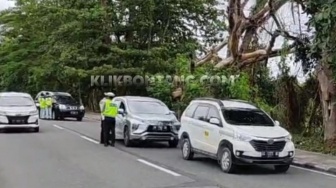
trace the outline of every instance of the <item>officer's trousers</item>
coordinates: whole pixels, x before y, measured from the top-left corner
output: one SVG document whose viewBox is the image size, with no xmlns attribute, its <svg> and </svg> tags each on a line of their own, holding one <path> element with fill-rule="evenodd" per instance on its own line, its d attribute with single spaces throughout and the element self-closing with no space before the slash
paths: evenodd
<svg viewBox="0 0 336 188">
<path fill-rule="evenodd" d="M 104 145 L 107 146 L 110 144 L 110 140 L 111 141 L 111 145 L 114 146 L 115 142 L 115 118 L 110 117 L 106 117 L 105 116 L 103 129 L 104 133 Z"/>
<path fill-rule="evenodd" d="M 40 108 L 40 119 L 45 119 L 45 118 L 46 114 L 45 116 L 46 111 L 45 108 Z"/>
<path fill-rule="evenodd" d="M 105 120 L 101 119 L 101 128 L 100 139 L 100 143 L 103 144 L 104 142 L 104 130 L 103 132 L 104 126 L 104 121 Z"/>
<path fill-rule="evenodd" d="M 46 119 L 52 119 L 52 107 L 47 107 L 46 110 Z"/>
</svg>

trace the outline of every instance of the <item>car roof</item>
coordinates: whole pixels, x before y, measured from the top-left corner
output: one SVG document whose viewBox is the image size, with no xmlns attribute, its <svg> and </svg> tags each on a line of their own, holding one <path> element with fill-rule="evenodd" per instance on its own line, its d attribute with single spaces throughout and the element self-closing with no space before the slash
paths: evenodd
<svg viewBox="0 0 336 188">
<path fill-rule="evenodd" d="M 239 108 L 254 109 L 259 109 L 256 106 L 246 101 L 238 100 L 222 100 L 222 102 L 225 108 Z"/>
<path fill-rule="evenodd" d="M 42 91 L 38 93 L 49 93 L 51 95 L 59 95 L 70 96 L 72 95 L 66 92 L 60 92 L 46 91 Z"/>
<path fill-rule="evenodd" d="M 115 98 L 122 98 L 126 100 L 142 101 L 146 101 L 150 102 L 148 101 L 162 102 L 161 100 L 154 98 L 150 97 L 136 96 L 119 96 Z"/>
<path fill-rule="evenodd" d="M 237 108 L 254 109 L 258 109 L 255 105 L 247 101 L 235 99 L 224 99 L 224 100 L 213 98 L 200 98 L 192 100 L 196 102 L 196 101 L 200 102 L 200 101 L 212 103 L 217 103 L 220 107 L 221 108 Z"/>
<path fill-rule="evenodd" d="M 5 97 L 10 96 L 8 97 L 13 96 L 18 96 L 27 97 L 31 98 L 31 95 L 27 93 L 21 92 L 0 92 L 0 97 L 4 97 L 7 96 Z"/>
</svg>

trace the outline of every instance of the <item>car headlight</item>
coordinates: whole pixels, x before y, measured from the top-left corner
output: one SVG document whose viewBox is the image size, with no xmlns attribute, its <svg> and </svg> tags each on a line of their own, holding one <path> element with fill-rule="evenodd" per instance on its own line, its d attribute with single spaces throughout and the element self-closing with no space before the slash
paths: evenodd
<svg viewBox="0 0 336 188">
<path fill-rule="evenodd" d="M 241 141 L 248 142 L 252 140 L 254 138 L 248 135 L 243 134 L 236 132 L 235 131 L 234 137 L 236 140 Z"/>
<path fill-rule="evenodd" d="M 140 129 L 143 129 L 147 127 L 147 125 L 146 121 L 140 121 L 142 120 L 138 121 L 140 120 L 135 120 L 131 122 L 131 127 L 133 131 Z"/>
<path fill-rule="evenodd" d="M 289 133 L 289 135 L 285 137 L 285 140 L 288 142 L 292 141 L 292 137 Z"/>
<path fill-rule="evenodd" d="M 29 115 L 38 115 L 38 111 L 36 110 L 34 111 L 29 112 Z"/>
<path fill-rule="evenodd" d="M 59 109 L 64 110 L 66 109 L 66 106 L 61 104 L 59 105 Z"/>
<path fill-rule="evenodd" d="M 84 110 L 85 108 L 82 104 L 79 108 L 80 110 Z"/>
<path fill-rule="evenodd" d="M 133 123 L 132 126 L 132 130 L 137 130 L 141 124 L 135 123 Z"/>
<path fill-rule="evenodd" d="M 173 130 L 178 132 L 180 130 L 181 124 L 179 122 L 175 122 L 172 126 Z"/>
</svg>

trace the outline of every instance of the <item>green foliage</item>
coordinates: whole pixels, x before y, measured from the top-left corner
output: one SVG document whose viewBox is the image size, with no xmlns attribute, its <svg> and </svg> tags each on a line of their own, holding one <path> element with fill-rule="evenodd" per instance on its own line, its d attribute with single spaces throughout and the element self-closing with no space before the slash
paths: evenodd
<svg viewBox="0 0 336 188">
<path fill-rule="evenodd" d="M 293 140 L 297 148 L 308 151 L 317 152 L 321 153 L 328 154 L 336 155 L 336 148 L 328 146 L 324 141 L 323 136 L 323 132 L 320 133 L 322 134 L 316 134 L 308 136 L 304 136 L 300 134 L 293 134 Z"/>
<path fill-rule="evenodd" d="M 93 101 L 90 97 L 96 96 L 91 93 L 100 90 L 112 89 L 121 95 L 129 92 L 123 88 L 91 88 L 90 83 L 90 75 L 123 74 L 141 74 L 172 73 L 175 69 L 174 60 L 179 53 L 190 53 L 200 46 L 195 39 L 194 28 L 186 27 L 185 20 L 198 26 L 199 32 L 207 34 L 206 38 L 211 39 L 218 32 L 217 13 L 215 8 L 216 0 L 165 1 L 159 0 L 121 0 L 113 1 L 75 0 L 71 1 L 61 0 L 18 0 L 16 8 L 5 10 L 0 13 L 0 22 L 2 26 L 0 32 L 1 39 L 0 50 L 0 90 L 9 90 L 26 91 L 34 94 L 41 90 L 60 90 L 83 94 L 87 101 Z"/>
</svg>

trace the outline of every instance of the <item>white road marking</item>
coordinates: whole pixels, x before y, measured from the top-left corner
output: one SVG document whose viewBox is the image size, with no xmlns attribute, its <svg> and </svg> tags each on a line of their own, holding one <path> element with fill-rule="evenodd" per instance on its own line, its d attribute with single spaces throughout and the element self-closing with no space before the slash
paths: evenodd
<svg viewBox="0 0 336 188">
<path fill-rule="evenodd" d="M 98 142 L 97 141 L 92 139 L 85 136 L 81 136 L 81 138 L 85 139 L 93 143 L 98 144 L 100 143 Z"/>
<path fill-rule="evenodd" d="M 181 175 L 172 171 L 156 165 L 142 159 L 138 159 L 138 161 L 142 163 L 157 169 L 172 175 L 175 176 L 180 177 L 178 176 L 182 176 Z"/>
<path fill-rule="evenodd" d="M 53 126 L 59 129 L 63 130 L 64 128 L 59 126 L 55 124 Z"/>
<path fill-rule="evenodd" d="M 320 174 L 323 175 L 325 175 L 331 177 L 336 178 L 336 175 L 331 174 L 324 172 L 322 172 L 310 169 L 305 168 L 292 165 L 291 166 L 291 167 L 307 171 Z"/>
</svg>

